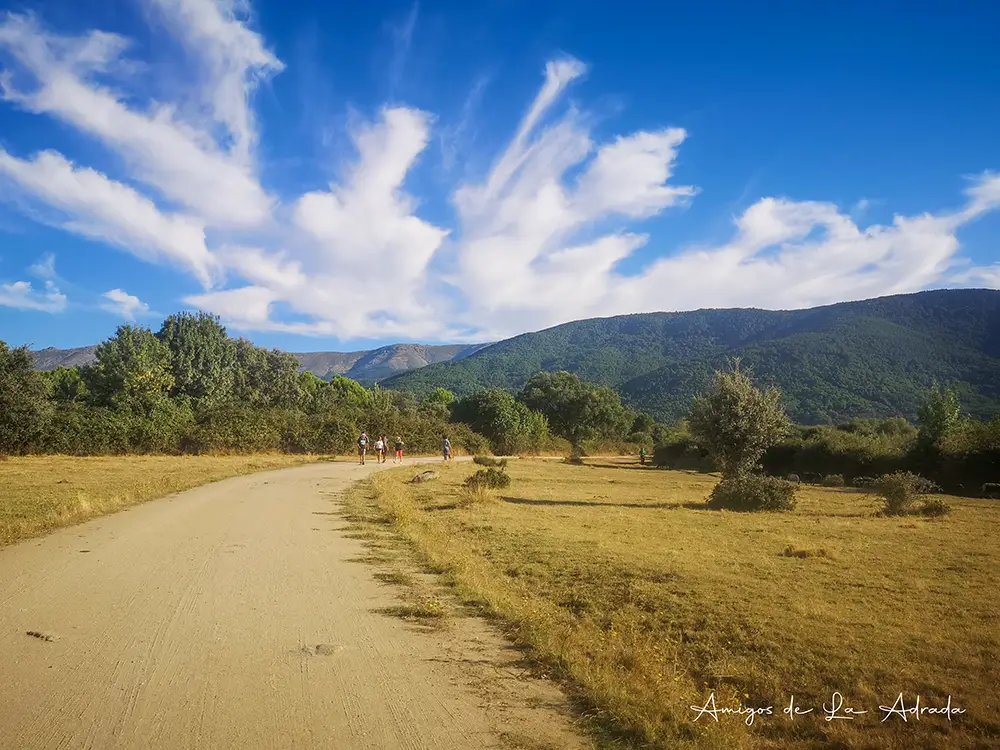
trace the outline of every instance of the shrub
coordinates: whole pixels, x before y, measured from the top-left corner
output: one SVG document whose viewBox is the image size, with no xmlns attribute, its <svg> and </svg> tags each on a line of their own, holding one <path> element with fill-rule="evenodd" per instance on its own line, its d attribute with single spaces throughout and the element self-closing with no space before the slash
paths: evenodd
<svg viewBox="0 0 1000 750">
<path fill-rule="evenodd" d="M 864 476 L 854 477 L 852 482 L 853 486 L 860 488 L 871 488 L 877 480 L 875 477 Z"/>
<path fill-rule="evenodd" d="M 880 476 L 873 485 L 874 490 L 883 498 L 882 516 L 903 515 L 914 512 L 915 505 L 920 496 L 926 494 L 941 490 L 934 483 L 927 479 L 911 472 L 899 472 Z"/>
<path fill-rule="evenodd" d="M 501 470 L 506 468 L 508 461 L 506 458 L 498 459 L 488 456 L 476 456 L 472 459 L 477 465 L 500 468 Z"/>
<path fill-rule="evenodd" d="M 501 489 L 510 486 L 510 477 L 501 469 L 491 467 L 486 469 L 480 470 L 466 480 L 465 485 L 470 488 L 481 487 L 492 489 Z"/>
<path fill-rule="evenodd" d="M 939 497 L 927 498 L 919 509 L 920 514 L 928 516 L 941 516 L 950 512 L 951 508 Z"/>
<path fill-rule="evenodd" d="M 271 420 L 272 414 L 265 410 L 233 405 L 228 405 L 203 411 L 198 416 L 198 423 L 192 432 L 189 445 L 195 452 L 244 453 L 264 452 L 279 449 L 281 441 L 281 433 Z"/>
<path fill-rule="evenodd" d="M 790 511 L 796 506 L 795 493 L 797 488 L 794 483 L 779 478 L 750 474 L 746 474 L 735 477 L 726 478 L 719 482 L 713 490 L 708 500 L 709 507 L 716 509 L 725 509 L 739 511 Z"/>
<path fill-rule="evenodd" d="M 495 490 L 479 483 L 464 487 L 457 502 L 457 507 L 466 508 L 476 505 L 495 502 L 498 498 Z"/>
<path fill-rule="evenodd" d="M 842 474 L 831 474 L 825 476 L 822 481 L 823 486 L 830 487 L 841 487 L 845 486 L 845 480 Z"/>
</svg>

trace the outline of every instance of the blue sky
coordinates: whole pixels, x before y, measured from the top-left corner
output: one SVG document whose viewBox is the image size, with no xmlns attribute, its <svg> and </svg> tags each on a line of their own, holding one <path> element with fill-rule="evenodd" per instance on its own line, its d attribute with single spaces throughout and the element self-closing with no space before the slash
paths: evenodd
<svg viewBox="0 0 1000 750">
<path fill-rule="evenodd" d="M 965 286 L 1000 288 L 1000 137 L 1000 51 L 992 35 L 1000 25 L 1000 5 L 986 2 L 697 3 L 521 2 L 325 2 L 321 0 L 3 0 L 0 17 L 0 340 L 64 348 L 99 342 L 127 319 L 156 329 L 164 315 L 187 308 L 218 313 L 233 333 L 292 350 L 357 349 L 401 341 L 445 342 L 491 340 L 584 317 L 707 307 L 796 308 L 930 288 Z"/>
</svg>

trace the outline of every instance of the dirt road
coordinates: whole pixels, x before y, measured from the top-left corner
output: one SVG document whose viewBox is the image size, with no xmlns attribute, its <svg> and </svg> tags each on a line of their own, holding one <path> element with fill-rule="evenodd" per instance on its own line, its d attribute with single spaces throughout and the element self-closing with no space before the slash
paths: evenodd
<svg viewBox="0 0 1000 750">
<path fill-rule="evenodd" d="M 430 635 L 377 611 L 398 602 L 396 591 L 376 581 L 369 566 L 351 561 L 365 553 L 360 542 L 344 537 L 334 497 L 350 483 L 377 469 L 344 461 L 233 478 L 0 550 L 0 748 L 24 750 L 39 748 L 191 748 L 252 750 L 258 748 L 406 748 L 583 747 L 565 717 L 564 700 L 554 688 L 510 677 L 514 656 L 477 621 Z"/>
</svg>

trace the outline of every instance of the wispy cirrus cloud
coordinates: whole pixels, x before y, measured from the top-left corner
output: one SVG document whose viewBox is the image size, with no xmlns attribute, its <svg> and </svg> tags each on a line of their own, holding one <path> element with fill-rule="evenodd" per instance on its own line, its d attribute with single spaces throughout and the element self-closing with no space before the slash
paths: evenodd
<svg viewBox="0 0 1000 750">
<path fill-rule="evenodd" d="M 184 296 L 184 303 L 220 314 L 235 329 L 352 338 L 492 339 L 581 317 L 670 309 L 735 306 L 800 307 L 918 289 L 963 278 L 1000 287 L 997 267 L 961 268 L 959 230 L 1000 205 L 1000 177 L 988 172 L 973 178 L 955 207 L 863 226 L 864 205 L 843 209 L 829 202 L 763 196 L 733 220 L 731 237 L 724 244 L 676 249 L 651 237 L 643 222 L 683 209 L 701 190 L 675 176 L 688 132 L 661 125 L 598 140 L 586 112 L 563 103 L 570 86 L 581 84 L 587 66 L 570 56 L 551 60 L 519 123 L 487 170 L 448 190 L 456 220 L 451 227 L 427 221 L 407 180 L 416 165 L 438 153 L 427 144 L 439 141 L 446 172 L 466 147 L 485 80 L 473 87 L 455 123 L 442 123 L 431 113 L 400 104 L 384 105 L 372 120 L 351 125 L 349 166 L 323 189 L 266 191 L 261 183 L 253 92 L 285 67 L 254 28 L 244 0 L 140 0 L 153 10 L 151 18 L 179 41 L 194 77 L 181 98 L 160 103 L 129 87 L 138 51 L 122 36 L 97 30 L 75 36 L 48 29 L 35 16 L 9 14 L 0 21 L 0 45 L 11 65 L 0 79 L 7 104 L 66 123 L 105 147 L 124 168 L 121 176 L 103 173 L 52 150 L 26 155 L 0 150 L 0 182 L 18 197 L 44 207 L 46 220 L 70 232 L 109 243 L 149 262 L 182 268 L 203 287 Z M 390 85 L 394 92 L 416 30 L 417 4 L 397 31 Z M 56 309 L 58 289 L 37 290 L 16 281 L 3 287 L 4 299 Z M 144 303 L 118 288 L 105 293 L 105 304 L 127 319 L 144 313 Z M 649 262 L 629 274 L 619 269 L 642 248 Z"/>
</svg>

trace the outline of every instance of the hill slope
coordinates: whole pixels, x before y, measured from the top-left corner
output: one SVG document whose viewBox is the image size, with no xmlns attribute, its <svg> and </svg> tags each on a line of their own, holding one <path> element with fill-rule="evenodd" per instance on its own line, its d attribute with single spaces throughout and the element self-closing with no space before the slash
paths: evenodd
<svg viewBox="0 0 1000 750">
<path fill-rule="evenodd" d="M 300 371 L 309 371 L 322 378 L 328 379 L 338 374 L 366 383 L 376 382 L 408 370 L 446 361 L 461 359 L 477 351 L 487 345 L 440 345 L 396 344 L 369 351 L 347 352 L 311 352 L 294 354 L 301 364 Z M 69 349 L 48 348 L 33 352 L 35 356 L 35 367 L 39 370 L 53 370 L 60 366 L 67 367 L 80 367 L 94 362 L 96 346 Z"/>
<path fill-rule="evenodd" d="M 389 378 L 384 387 L 423 392 L 440 385 L 461 395 L 483 387 L 518 388 L 537 370 L 569 370 L 588 380 L 619 388 L 625 401 L 661 419 L 675 419 L 686 414 L 691 397 L 706 385 L 713 371 L 736 355 L 753 367 L 759 381 L 782 388 L 791 417 L 802 423 L 820 423 L 860 416 L 914 416 L 923 390 L 936 381 L 958 385 L 965 409 L 979 417 L 1000 413 L 1000 292 L 988 290 L 942 290 L 792 311 L 738 309 L 632 315 L 574 322 L 493 344 L 458 362 L 435 365 Z"/>
</svg>

